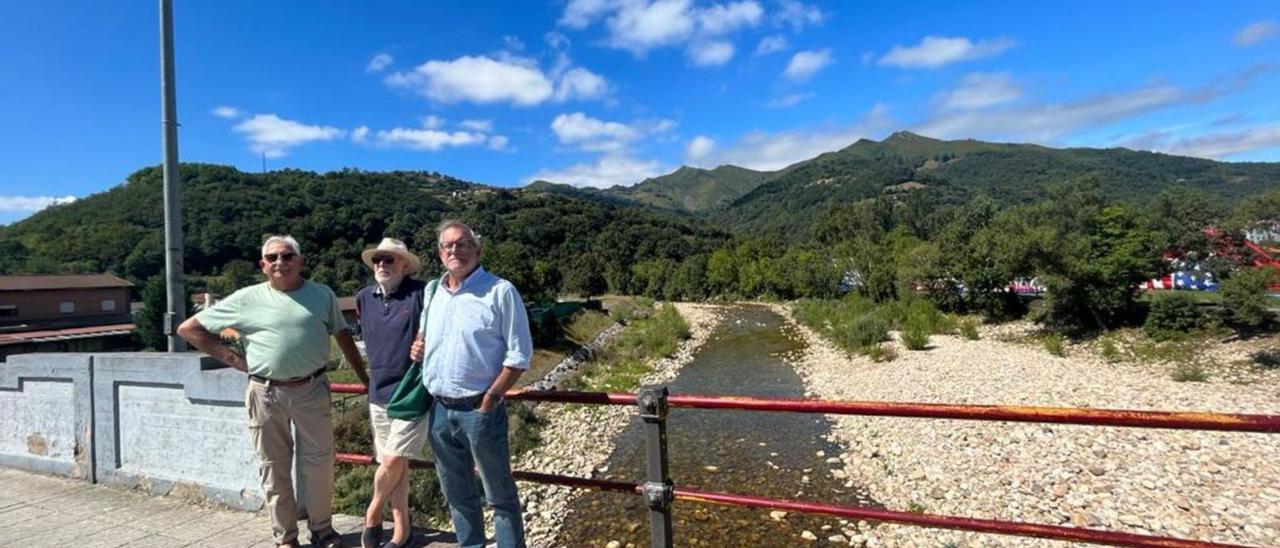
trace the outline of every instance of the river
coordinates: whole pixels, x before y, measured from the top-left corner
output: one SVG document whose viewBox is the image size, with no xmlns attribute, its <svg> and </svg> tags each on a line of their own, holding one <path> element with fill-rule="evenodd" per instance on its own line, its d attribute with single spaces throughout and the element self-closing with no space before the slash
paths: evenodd
<svg viewBox="0 0 1280 548">
<path fill-rule="evenodd" d="M 841 454 L 840 447 L 824 440 L 831 430 L 828 420 L 819 414 L 673 409 L 668 422 L 671 477 L 677 486 L 761 496 L 849 504 L 874 504 L 865 492 L 832 476 L 831 471 L 843 465 L 826 461 Z M 804 351 L 804 343 L 780 316 L 764 306 L 736 305 L 692 361 L 683 368 L 669 388 L 672 393 L 710 393 L 790 398 L 803 397 L 804 383 L 784 356 Z M 838 518 L 790 513 L 781 519 L 771 518 L 769 510 L 729 507 L 678 501 L 673 508 L 674 537 L 677 546 L 776 546 L 808 544 L 800 535 L 807 530 L 819 539 L 815 545 L 823 545 L 841 530 Z M 621 545 L 647 546 L 649 542 L 647 510 L 641 497 L 589 491 L 575 500 L 563 523 L 557 546 L 603 546 L 616 539 Z M 637 424 L 622 434 L 605 470 L 595 477 L 634 481 L 644 481 L 643 441 Z"/>
</svg>

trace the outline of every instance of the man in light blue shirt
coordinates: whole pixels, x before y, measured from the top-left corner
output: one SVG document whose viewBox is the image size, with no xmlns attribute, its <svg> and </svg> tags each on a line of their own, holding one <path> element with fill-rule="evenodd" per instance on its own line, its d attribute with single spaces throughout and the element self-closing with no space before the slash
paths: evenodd
<svg viewBox="0 0 1280 548">
<path fill-rule="evenodd" d="M 440 482 L 449 506 L 460 547 L 484 547 L 485 540 L 483 517 L 473 469 L 480 472 L 486 500 L 493 509 L 497 544 L 501 548 L 525 546 L 521 507 L 510 467 L 506 405 L 503 397 L 528 367 L 532 352 L 532 340 L 524 304 L 515 286 L 478 266 L 481 258 L 480 240 L 468 226 L 456 219 L 440 223 L 437 233 L 440 260 L 448 270 L 425 309 L 424 336 L 414 346 L 412 359 L 424 358 L 424 383 L 435 399 L 430 412 L 430 441 Z"/>
</svg>

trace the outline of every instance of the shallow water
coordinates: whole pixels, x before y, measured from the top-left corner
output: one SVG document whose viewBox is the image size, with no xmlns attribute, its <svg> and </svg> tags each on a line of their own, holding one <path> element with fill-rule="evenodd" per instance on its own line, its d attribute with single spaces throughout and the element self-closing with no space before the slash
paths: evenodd
<svg viewBox="0 0 1280 548">
<path fill-rule="evenodd" d="M 822 439 L 831 429 L 825 416 L 811 414 L 687 409 L 673 409 L 667 422 L 671 476 L 677 486 L 760 496 L 849 504 L 874 504 L 864 492 L 832 477 L 829 471 L 842 465 L 825 462 L 841 453 L 839 447 Z M 783 357 L 804 350 L 802 339 L 776 314 L 763 306 L 735 306 L 692 362 L 684 367 L 669 388 L 672 393 L 706 393 L 791 398 L 803 397 L 804 383 Z M 677 501 L 672 514 L 676 546 L 774 546 L 809 544 L 799 536 L 806 529 L 819 538 L 818 546 L 840 531 L 838 518 L 789 513 L 783 520 L 772 520 L 768 510 L 730 507 Z M 565 519 L 558 545 L 602 546 L 613 540 L 647 547 L 649 540 L 647 509 L 640 497 L 610 493 L 587 492 L 575 501 Z M 605 471 L 596 477 L 634 481 L 644 480 L 644 453 L 640 429 L 635 425 L 623 433 Z"/>
</svg>

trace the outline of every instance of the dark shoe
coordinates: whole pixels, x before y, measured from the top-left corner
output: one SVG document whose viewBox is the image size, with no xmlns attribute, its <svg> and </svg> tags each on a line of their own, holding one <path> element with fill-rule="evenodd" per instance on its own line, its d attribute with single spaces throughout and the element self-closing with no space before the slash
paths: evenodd
<svg viewBox="0 0 1280 548">
<path fill-rule="evenodd" d="M 285 543 L 277 544 L 277 548 L 283 547 L 286 548 L 301 548 L 300 544 L 297 540 L 293 540 Z"/>
<path fill-rule="evenodd" d="M 323 531 L 311 531 L 311 538 L 312 546 L 316 548 L 345 548 L 341 536 L 333 528 L 329 528 Z"/>
<path fill-rule="evenodd" d="M 384 530 L 381 523 L 376 526 L 365 526 L 361 535 L 361 548 L 380 548 L 382 544 L 382 540 L 384 535 Z"/>
<path fill-rule="evenodd" d="M 402 547 L 393 541 L 388 541 L 379 548 L 402 548 Z"/>
</svg>

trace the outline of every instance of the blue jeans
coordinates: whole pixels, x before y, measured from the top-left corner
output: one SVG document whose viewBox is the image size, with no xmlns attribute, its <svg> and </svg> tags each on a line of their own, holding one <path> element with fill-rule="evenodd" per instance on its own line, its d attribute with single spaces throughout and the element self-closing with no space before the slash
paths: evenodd
<svg viewBox="0 0 1280 548">
<path fill-rule="evenodd" d="M 435 400 L 430 412 L 430 441 L 439 481 L 449 507 L 459 546 L 463 548 L 484 547 L 485 535 L 480 496 L 476 487 L 474 469 L 478 468 L 486 500 L 494 510 L 496 539 L 498 548 L 521 548 L 525 546 L 521 507 L 515 483 L 511 473 L 508 440 L 508 421 L 505 401 L 486 413 L 471 409 L 449 408 Z"/>
</svg>

